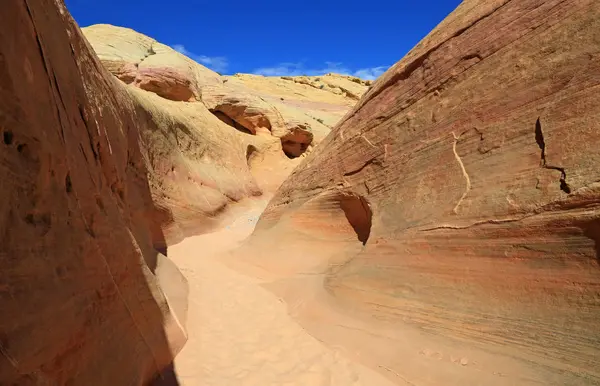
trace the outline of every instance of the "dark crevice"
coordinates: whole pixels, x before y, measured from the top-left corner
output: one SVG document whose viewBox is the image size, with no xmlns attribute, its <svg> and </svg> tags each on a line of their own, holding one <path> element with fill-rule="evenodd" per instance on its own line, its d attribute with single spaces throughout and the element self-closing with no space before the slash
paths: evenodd
<svg viewBox="0 0 600 386">
<path fill-rule="evenodd" d="M 126 156 L 127 162 L 128 167 L 135 168 L 136 168 L 136 164 L 135 161 L 132 157 L 131 153 L 130 152 L 128 148 L 127 154 L 127 158 Z M 137 169 L 136 172 L 137 174 Z"/>
<path fill-rule="evenodd" d="M 92 227 L 86 224 L 85 225 L 85 229 L 89 236 L 93 238 L 96 238 L 96 236 L 95 232 Z"/>
<path fill-rule="evenodd" d="M 89 162 L 86 154 L 84 150 L 82 145 L 80 143 L 79 147 L 82 154 L 87 164 Z"/>
<path fill-rule="evenodd" d="M 215 110 L 211 109 L 209 111 L 224 123 L 233 128 L 237 130 L 246 134 L 254 135 L 255 134 L 252 129 L 247 128 L 243 125 L 235 120 L 225 113 L 219 110 Z"/>
<path fill-rule="evenodd" d="M 67 108 L 64 101 L 62 94 L 60 90 L 59 82 L 58 82 L 56 77 L 56 73 L 53 72 L 53 77 L 55 85 L 56 91 L 57 89 L 58 96 L 63 107 L 66 112 L 67 110 Z"/>
<path fill-rule="evenodd" d="M 52 222 L 51 219 L 51 215 L 48 213 L 40 213 L 42 214 L 34 213 L 28 213 L 25 217 L 25 222 L 29 225 L 34 227 L 40 236 L 46 235 L 50 230 Z"/>
<path fill-rule="evenodd" d="M 72 191 L 72 183 L 71 178 L 69 173 L 68 173 L 65 179 L 65 189 L 67 193 L 71 193 Z"/>
<path fill-rule="evenodd" d="M 344 172 L 344 176 L 351 176 L 356 174 L 360 172 L 364 169 L 369 165 L 374 164 L 381 166 L 382 166 L 381 161 L 377 158 L 372 158 L 366 162 L 359 168 L 355 170 L 345 173 Z"/>
<path fill-rule="evenodd" d="M 106 212 L 105 207 L 101 198 L 100 197 L 96 197 L 96 204 L 98 207 L 102 212 L 102 213 L 106 214 Z"/>
<path fill-rule="evenodd" d="M 495 149 L 499 148 L 501 146 L 499 145 L 493 145 L 490 147 L 486 147 L 486 143 L 483 141 L 485 140 L 484 135 L 482 131 L 475 127 L 473 128 L 478 136 L 479 134 L 480 143 L 477 149 L 479 153 L 483 155 L 488 153 Z"/>
<path fill-rule="evenodd" d="M 541 151 L 541 166 L 545 166 L 546 162 L 545 155 L 545 143 L 543 134 L 541 126 L 540 118 L 538 117 L 536 121 L 535 128 L 535 139 Z"/>
<path fill-rule="evenodd" d="M 564 192 L 568 194 L 570 194 L 572 190 L 566 181 L 566 174 L 563 168 L 562 171 L 561 169 L 562 175 L 560 181 L 560 189 Z"/>
<path fill-rule="evenodd" d="M 253 156 L 256 151 L 257 153 L 257 149 L 256 147 L 252 145 L 248 145 L 246 151 L 246 160 L 249 162 L 252 157 Z"/>
<path fill-rule="evenodd" d="M 600 219 L 595 219 L 590 222 L 584 226 L 583 231 L 584 229 L 584 235 L 590 239 L 594 242 L 594 249 L 596 256 L 596 260 L 600 265 Z"/>
<path fill-rule="evenodd" d="M 10 131 L 5 131 L 3 134 L 3 141 L 5 145 L 11 145 L 13 141 L 13 133 Z"/>
<path fill-rule="evenodd" d="M 359 241 L 364 245 L 367 243 L 370 235 L 372 223 L 372 212 L 368 203 L 365 198 L 361 196 L 349 195 L 345 195 L 339 198 L 339 204 L 348 222 L 354 230 Z"/>
<path fill-rule="evenodd" d="M 366 180 L 365 182 L 364 180 L 363 184 L 368 195 L 369 194 L 371 193 L 371 190 Z"/>
<path fill-rule="evenodd" d="M 483 60 L 482 56 L 480 54 L 476 53 L 474 54 L 470 54 L 466 55 L 461 58 L 461 61 L 465 61 L 473 59 L 478 59 L 479 61 Z"/>
<path fill-rule="evenodd" d="M 56 108 L 57 118 L 59 122 L 60 129 L 60 133 L 62 140 L 63 143 L 65 143 L 65 139 L 64 128 L 59 108 L 58 109 L 58 104 L 56 104 Z"/>
<path fill-rule="evenodd" d="M 282 148 L 284 153 L 289 159 L 293 159 L 298 157 L 304 153 L 308 149 L 309 143 L 305 143 L 288 140 L 282 140 Z"/>
<path fill-rule="evenodd" d="M 375 125 L 379 125 L 388 120 L 390 117 L 386 115 L 377 115 L 372 121 Z"/>
<path fill-rule="evenodd" d="M 85 111 L 82 105 L 78 105 L 78 108 L 80 116 L 86 128 L 86 133 L 88 137 L 89 144 L 95 160 L 98 161 L 98 155 L 93 144 L 93 140 L 92 136 L 88 123 L 87 119 L 85 115 Z"/>
<path fill-rule="evenodd" d="M 34 31 L 39 51 L 42 59 L 42 63 L 44 67 L 44 69 L 47 75 L 49 75 L 48 69 L 46 63 L 46 59 L 44 53 L 44 52 L 41 41 L 39 37 L 39 35 L 35 26 L 35 22 L 32 14 L 31 9 L 28 3 L 28 1 L 25 1 L 25 5 L 32 24 L 32 28 Z"/>
<path fill-rule="evenodd" d="M 121 201 L 124 201 L 125 195 L 124 191 L 122 187 L 118 181 L 116 181 L 111 184 L 110 188 L 113 194 L 117 194 Z"/>
<path fill-rule="evenodd" d="M 559 171 L 562 174 L 559 180 L 560 184 L 560 188 L 564 193 L 570 194 L 572 190 L 567 181 L 567 176 L 566 172 L 564 168 L 558 166 L 548 165 L 546 157 L 546 146 L 541 123 L 539 116 L 536 121 L 535 128 L 535 139 L 541 151 L 540 157 L 540 161 L 541 167 L 546 169 Z"/>
<path fill-rule="evenodd" d="M 96 151 L 94 153 L 95 156 L 99 162 L 100 163 L 102 163 L 102 155 L 100 151 L 100 141 L 96 142 Z"/>
<path fill-rule="evenodd" d="M 63 143 L 65 143 L 65 135 L 63 121 L 59 107 L 59 105 L 56 100 L 56 94 L 58 94 L 58 98 L 63 106 L 63 110 L 65 111 L 67 110 L 64 102 L 62 98 L 55 73 L 53 73 L 54 85 L 55 90 L 56 88 L 56 93 L 53 92 L 53 93 L 55 97 L 55 106 L 60 128 L 60 132 Z M 51 83 L 50 81 L 51 85 L 52 87 L 52 81 Z"/>
</svg>

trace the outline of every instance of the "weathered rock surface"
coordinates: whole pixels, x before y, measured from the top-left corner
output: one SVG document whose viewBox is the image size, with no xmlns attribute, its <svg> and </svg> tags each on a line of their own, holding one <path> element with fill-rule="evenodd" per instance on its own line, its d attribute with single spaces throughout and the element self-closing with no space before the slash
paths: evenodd
<svg viewBox="0 0 600 386">
<path fill-rule="evenodd" d="M 0 385 L 142 385 L 170 362 L 186 341 L 184 328 L 187 284 L 177 269 L 153 248 L 164 244 L 148 181 L 144 149 L 140 147 L 140 126 L 146 118 L 117 80 L 104 69 L 66 10 L 62 1 L 48 0 L 31 1 L 20 0 L 3 3 L 0 17 L 0 227 Z"/>
<path fill-rule="evenodd" d="M 190 234 L 203 233 L 215 228 L 229 215 L 232 204 L 244 199 L 262 194 L 263 189 L 258 185 L 251 171 L 247 157 L 248 149 L 258 149 L 266 153 L 269 145 L 278 142 L 275 138 L 270 141 L 244 134 L 223 123 L 201 104 L 170 101 L 135 87 L 122 85 L 127 91 L 136 108 L 145 160 L 149 166 L 148 179 L 155 203 L 160 209 L 156 215 L 162 225 L 167 245 L 171 244 Z M 288 160 L 280 153 L 278 159 Z"/>
<path fill-rule="evenodd" d="M 196 63 L 184 55 L 153 39 L 127 28 L 117 27 L 101 24 L 88 27 L 83 29 L 85 35 L 101 59 L 106 68 L 124 82 L 155 93 L 167 99 L 181 101 L 200 100 L 201 94 L 201 86 L 220 83 L 218 74 Z"/>
<path fill-rule="evenodd" d="M 267 77 L 244 74 L 237 74 L 233 76 L 221 76 L 171 48 L 130 29 L 108 25 L 95 25 L 82 29 L 107 69 L 124 82 L 154 93 L 164 98 L 179 101 L 200 101 L 214 114 L 224 122 L 240 130 L 254 134 L 269 134 L 281 140 L 284 153 L 291 158 L 298 157 L 311 146 L 319 142 L 329 133 L 330 129 L 356 102 L 365 91 L 370 83 L 354 77 L 331 74 L 319 77 Z"/>
<path fill-rule="evenodd" d="M 130 29 L 99 25 L 83 29 L 84 33 L 98 52 L 105 67 L 125 83 L 119 83 L 132 100 L 138 115 L 144 158 L 148 166 L 148 179 L 153 198 L 158 209 L 155 213 L 156 220 L 162 224 L 165 241 L 160 250 L 190 234 L 207 232 L 216 227 L 230 214 L 230 205 L 246 198 L 262 194 L 264 188 L 259 186 L 250 169 L 248 155 L 250 148 L 262 153 L 277 152 L 273 147 L 279 143 L 278 139 L 249 136 L 224 123 L 201 102 L 194 103 L 185 101 L 199 101 L 203 87 L 213 84 L 221 84 L 218 74 L 201 66 L 178 52 Z M 176 97 L 172 85 L 185 84 L 191 98 Z M 279 145 L 280 161 L 287 161 Z M 282 165 L 282 172 L 288 173 L 293 165 L 286 167 Z M 285 177 L 280 176 L 278 183 Z M 130 68 L 133 72 L 124 71 Z M 164 82 L 155 80 L 161 78 Z"/>
<path fill-rule="evenodd" d="M 589 0 L 466 0 L 402 60 L 379 78 L 350 113 L 286 180 L 260 219 L 257 229 L 243 251 L 244 263 L 255 261 L 261 276 L 281 279 L 270 286 L 292 304 L 291 310 L 319 339 L 347 348 L 401 384 L 428 385 L 498 385 L 515 384 L 576 385 L 600 383 L 600 247 L 600 61 L 600 2 Z M 308 291 L 316 276 L 297 273 L 322 273 L 326 291 Z M 250 259 L 254 247 L 262 251 Z"/>
<path fill-rule="evenodd" d="M 140 127 L 145 157 L 149 166 L 150 187 L 158 207 L 157 218 L 162 222 L 167 244 L 171 244 L 190 234 L 202 233 L 215 229 L 235 211 L 230 205 L 246 198 L 273 192 L 299 162 L 298 158 L 323 139 L 355 102 L 353 98 L 367 90 L 367 83 L 356 78 L 331 74 L 321 77 L 332 91 L 284 79 L 250 75 L 221 76 L 169 47 L 130 29 L 106 25 L 95 25 L 82 30 L 99 56 L 104 66 L 124 83 L 124 87 L 133 99 L 143 123 Z"/>
</svg>

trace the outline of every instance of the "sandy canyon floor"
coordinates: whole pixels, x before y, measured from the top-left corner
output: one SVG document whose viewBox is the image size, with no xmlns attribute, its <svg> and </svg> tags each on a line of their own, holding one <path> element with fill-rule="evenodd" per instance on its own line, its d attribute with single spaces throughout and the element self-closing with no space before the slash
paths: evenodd
<svg viewBox="0 0 600 386">
<path fill-rule="evenodd" d="M 175 361 L 175 373 L 179 385 L 213 385 L 217 386 L 252 385 L 309 385 L 313 386 L 338 385 L 342 386 L 357 385 L 377 386 L 394 384 L 376 372 L 343 356 L 340 351 L 327 347 L 309 334 L 288 315 L 286 303 L 262 287 L 260 280 L 228 267 L 220 258 L 225 253 L 234 248 L 251 233 L 268 200 L 264 199 L 256 202 L 231 224 L 220 231 L 189 238 L 169 248 L 169 256 L 179 267 L 189 281 L 188 342 Z"/>
</svg>

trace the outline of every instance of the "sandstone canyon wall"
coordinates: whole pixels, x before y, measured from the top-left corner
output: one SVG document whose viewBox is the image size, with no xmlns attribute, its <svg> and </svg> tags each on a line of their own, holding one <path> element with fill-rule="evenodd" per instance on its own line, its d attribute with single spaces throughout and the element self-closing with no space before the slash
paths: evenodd
<svg viewBox="0 0 600 386">
<path fill-rule="evenodd" d="M 0 240 L 0 385 L 141 385 L 170 363 L 185 342 L 186 282 L 175 266 L 153 248 L 164 243 L 152 198 L 138 126 L 147 119 L 114 77 L 104 69 L 60 0 L 18 1 L 3 2 L 0 16 Z"/>
<path fill-rule="evenodd" d="M 187 282 L 166 256 L 168 246 L 191 234 L 209 232 L 232 217 L 251 197 L 273 192 L 297 163 L 319 143 L 367 89 L 369 83 L 353 77 L 330 74 L 320 77 L 273 78 L 249 75 L 223 77 L 153 39 L 124 28 L 102 25 L 79 30 L 61 0 L 16 1 L 4 6 L 0 15 L 0 141 L 1 176 L 0 311 L 4 317 L 0 324 L 0 384 L 142 384 L 168 365 L 186 341 Z"/>
<path fill-rule="evenodd" d="M 275 280 L 270 286 L 288 299 L 305 294 L 316 274 L 323 274 L 319 304 L 314 298 L 289 307 L 315 335 L 336 346 L 344 346 L 401 384 L 422 385 L 456 384 L 465 385 L 517 384 L 576 385 L 600 383 L 600 228 L 600 2 L 589 0 L 463 0 L 462 4 L 400 61 L 377 80 L 355 107 L 285 181 L 260 219 L 239 260 L 264 268 L 259 274 Z M 332 308 L 349 318 L 332 324 Z"/>
<path fill-rule="evenodd" d="M 269 77 L 245 74 L 222 76 L 169 47 L 149 37 L 128 28 L 99 24 L 82 29 L 107 69 L 127 85 L 134 95 L 152 99 L 153 109 L 165 116 L 173 116 L 173 109 L 180 110 L 181 119 L 191 121 L 186 125 L 189 131 L 196 132 L 202 142 L 209 142 L 204 158 L 209 158 L 201 168 L 207 170 L 199 178 L 188 172 L 195 181 L 215 189 L 213 196 L 221 194 L 220 204 L 238 200 L 242 197 L 274 192 L 299 161 L 297 157 L 304 156 L 328 134 L 330 130 L 358 100 L 371 84 L 355 77 L 332 74 L 316 77 Z M 177 189 L 188 190 L 185 178 L 170 182 L 169 168 L 173 166 L 181 175 L 199 161 L 185 152 L 185 145 L 171 140 L 168 147 L 172 153 L 183 154 L 183 159 L 167 165 L 165 154 L 157 157 L 165 162 L 166 168 L 158 167 L 156 178 Z M 229 164 L 206 175 L 218 161 L 226 159 Z M 158 123 L 158 133 L 166 131 L 167 122 Z M 244 181 L 254 180 L 256 185 L 243 187 Z M 238 159 L 247 159 L 250 170 L 240 163 Z M 149 92 L 134 92 L 139 89 Z M 160 98 L 151 98 L 157 94 Z"/>
<path fill-rule="evenodd" d="M 305 154 L 310 152 L 329 132 L 331 127 L 354 105 L 370 83 L 354 77 L 331 74 L 320 77 L 267 77 L 243 74 L 222 76 L 169 47 L 131 29 L 107 25 L 93 25 L 82 30 L 106 68 L 120 80 L 144 118 L 141 133 L 149 166 L 149 180 L 154 199 L 161 209 L 157 217 L 161 218 L 167 242 L 171 244 L 188 235 L 207 232 L 216 228 L 236 213 L 236 203 L 261 194 L 272 194 Z"/>
</svg>

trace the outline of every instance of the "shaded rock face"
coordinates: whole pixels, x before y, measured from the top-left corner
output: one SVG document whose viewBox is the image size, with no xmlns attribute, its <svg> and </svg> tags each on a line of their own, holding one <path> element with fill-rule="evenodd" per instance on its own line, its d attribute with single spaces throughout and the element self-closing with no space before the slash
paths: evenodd
<svg viewBox="0 0 600 386">
<path fill-rule="evenodd" d="M 246 147 L 252 146 L 263 151 L 275 142 L 244 134 L 228 126 L 208 111 L 203 104 L 171 101 L 132 86 L 126 86 L 121 83 L 120 87 L 124 88 L 135 106 L 140 131 L 143 155 L 149 170 L 147 175 L 153 198 L 157 206 L 156 217 L 161 224 L 167 245 L 179 241 L 188 235 L 207 232 L 217 227 L 229 217 L 233 204 L 247 198 L 263 194 L 263 190 L 257 183 L 246 158 Z"/>
<path fill-rule="evenodd" d="M 207 232 L 219 226 L 229 215 L 231 205 L 246 198 L 260 195 L 263 191 L 252 174 L 247 161 L 245 151 L 248 146 L 253 146 L 260 152 L 268 151 L 277 139 L 250 137 L 234 129 L 210 112 L 200 100 L 202 88 L 212 84 L 220 84 L 219 75 L 155 40 L 129 29 L 104 25 L 96 25 L 83 30 L 100 56 L 103 65 L 124 83 L 116 82 L 132 100 L 138 119 L 143 158 L 148 167 L 148 180 L 156 208 L 154 218 L 161 226 L 165 241 L 160 249 L 164 251 L 167 245 L 177 242 L 188 235 Z"/>
<path fill-rule="evenodd" d="M 289 158 L 294 158 L 298 157 L 304 153 L 312 142 L 313 138 L 313 134 L 305 127 L 303 125 L 299 125 L 290 131 L 290 133 L 285 135 L 281 138 L 283 151 Z"/>
<path fill-rule="evenodd" d="M 3 4 L 0 14 L 0 195 L 0 357 L 0 384 L 43 385 L 89 384 L 141 385 L 170 363 L 187 339 L 183 328 L 187 287 L 185 280 L 173 265 L 156 251 L 155 247 L 165 244 L 153 202 L 137 126 L 142 120 L 128 94 L 108 72 L 104 70 L 61 1 L 46 0 L 32 1 L 19 0 Z M 168 290 L 161 289 L 160 282 L 169 284 Z"/>
<path fill-rule="evenodd" d="M 324 340 L 354 348 L 413 384 L 598 384 L 600 375 L 595 358 L 600 357 L 600 256 L 599 252 L 600 206 L 600 108 L 600 3 L 589 0 L 470 1 L 465 1 L 405 57 L 382 76 L 326 138 L 286 180 L 262 216 L 250 244 L 283 252 L 268 267 L 294 266 L 293 258 L 306 256 L 322 265 L 330 303 L 382 326 L 374 336 L 313 321 L 306 325 Z M 343 225 L 329 229 L 322 218 L 340 218 L 337 205 L 314 205 L 333 195 L 363 196 L 373 217 L 366 246 L 342 262 L 330 259 L 343 247 L 337 236 Z M 327 251 L 314 247 L 316 240 L 329 240 Z M 297 264 L 300 273 L 311 269 Z"/>
<path fill-rule="evenodd" d="M 295 77 L 285 76 L 281 78 L 296 83 L 303 84 L 323 90 L 326 90 L 338 95 L 342 95 L 351 99 L 358 101 L 365 91 L 364 86 L 370 86 L 373 82 L 369 80 L 363 80 L 359 78 L 350 76 L 341 77 L 332 73 L 330 73 L 323 76 L 299 76 Z"/>
</svg>

